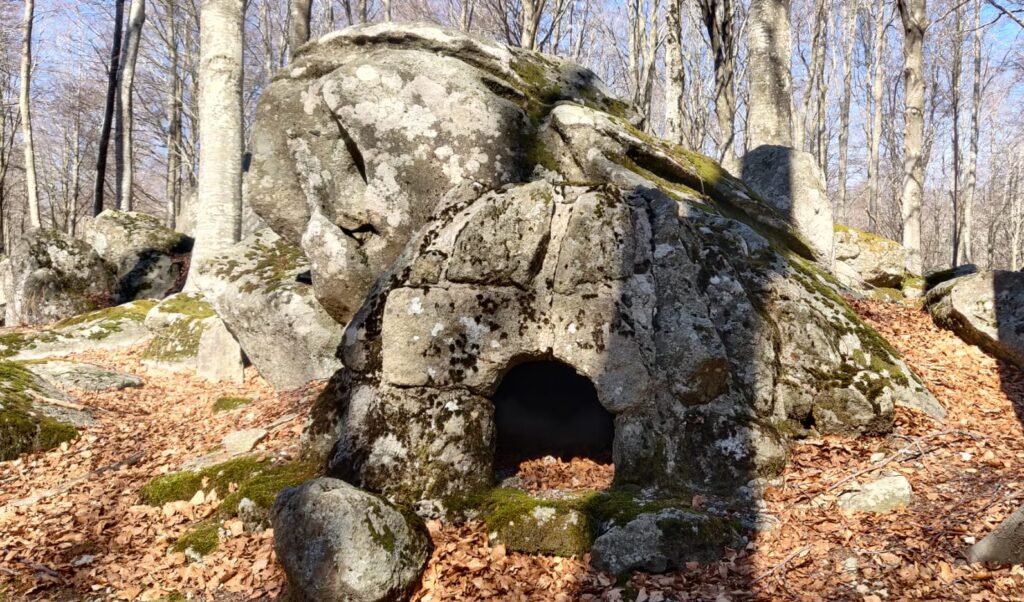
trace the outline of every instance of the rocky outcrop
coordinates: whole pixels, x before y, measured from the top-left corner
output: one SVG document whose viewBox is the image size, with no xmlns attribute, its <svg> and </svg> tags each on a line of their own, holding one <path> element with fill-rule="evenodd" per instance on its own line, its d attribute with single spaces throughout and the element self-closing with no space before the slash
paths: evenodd
<svg viewBox="0 0 1024 602">
<path fill-rule="evenodd" d="M 824 175 L 816 160 L 810 153 L 782 146 L 764 145 L 750 151 L 743 157 L 742 170 L 742 179 L 765 200 L 772 204 L 791 224 L 811 242 L 818 258 L 824 265 L 831 266 L 833 254 L 833 217 Z"/>
<path fill-rule="evenodd" d="M 635 119 L 635 112 L 612 96 L 594 74 L 572 63 L 427 26 L 384 24 L 347 28 L 304 46 L 288 69 L 282 70 L 265 90 L 258 106 L 252 146 L 253 159 L 246 185 L 248 201 L 272 229 L 293 245 L 300 245 L 310 258 L 316 295 L 328 312 L 344 325 L 359 306 L 376 277 L 390 266 L 414 231 L 430 219 L 440 198 L 454 185 L 473 181 L 490 188 L 529 177 L 537 158 L 534 134 L 547 106 L 561 100 L 574 101 Z"/>
<path fill-rule="evenodd" d="M 140 300 L 118 306 L 90 312 L 63 320 L 46 331 L 12 331 L 0 336 L 0 359 L 27 360 L 63 356 L 82 351 L 125 348 L 141 343 L 152 335 L 144 322 L 147 314 L 157 302 L 149 300 Z"/>
<path fill-rule="evenodd" d="M 309 263 L 298 248 L 288 243 L 269 230 L 265 229 L 249 237 L 227 252 L 212 259 L 209 266 L 197 277 L 196 284 L 237 339 L 247 357 L 267 381 L 277 389 L 285 390 L 297 388 L 311 381 L 329 379 L 341 366 L 337 353 L 343 328 L 329 316 L 316 300 L 309 279 Z"/>
<path fill-rule="evenodd" d="M 1002 360 L 1024 367 L 1024 272 L 984 271 L 945 281 L 929 291 L 925 299 L 928 310 L 937 324 L 954 332 L 968 343 L 977 345 Z"/>
<path fill-rule="evenodd" d="M 95 249 L 98 254 L 114 268 L 117 280 L 117 298 L 119 303 L 142 298 L 162 299 L 180 287 L 183 280 L 181 255 L 191 250 L 192 242 L 190 238 L 167 227 L 154 215 L 109 209 L 86 222 L 84 239 Z"/>
<path fill-rule="evenodd" d="M 142 354 L 144 363 L 172 371 L 185 370 L 194 372 L 197 376 L 213 382 L 225 381 L 239 383 L 244 381 L 244 358 L 241 348 L 211 306 L 199 293 L 178 293 L 155 305 L 146 316 L 145 325 L 155 335 Z"/>
<path fill-rule="evenodd" d="M 115 288 L 114 276 L 109 266 L 88 244 L 54 230 L 36 229 L 24 233 L 10 251 L 9 261 L 0 275 L 7 303 L 5 325 L 10 326 L 47 323 L 74 316 L 110 305 L 113 300 Z"/>
<path fill-rule="evenodd" d="M 906 277 L 906 250 L 897 242 L 883 237 L 842 225 L 835 224 L 835 274 L 838 280 L 845 285 L 857 289 L 884 288 L 897 289 L 901 288 Z"/>
<path fill-rule="evenodd" d="M 0 361 L 0 461 L 12 460 L 25 453 L 49 450 L 78 437 L 78 428 L 92 424 L 92 417 L 84 410 L 72 409 L 69 398 L 44 380 L 34 374 L 25 367 L 12 362 Z"/>
<path fill-rule="evenodd" d="M 270 514 L 275 536 L 275 552 L 286 573 L 291 596 L 297 600 L 344 600 L 354 602 L 386 602 L 406 599 L 418 582 L 430 555 L 431 545 L 426 529 L 415 515 L 401 512 L 382 500 L 335 479 L 319 478 L 280 492 Z"/>
<path fill-rule="evenodd" d="M 50 361 L 34 362 L 28 366 L 32 372 L 50 382 L 62 387 L 90 391 L 103 391 L 116 390 L 143 386 L 143 381 L 139 377 L 110 370 L 88 363 L 51 360 Z"/>
</svg>

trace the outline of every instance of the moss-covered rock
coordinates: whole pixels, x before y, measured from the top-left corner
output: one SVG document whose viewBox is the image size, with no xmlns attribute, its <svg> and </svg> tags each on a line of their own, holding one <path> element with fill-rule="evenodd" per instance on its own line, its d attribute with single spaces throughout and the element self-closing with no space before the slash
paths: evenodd
<svg viewBox="0 0 1024 602">
<path fill-rule="evenodd" d="M 60 394 L 51 389 L 27 368 L 10 362 L 0 362 L 0 461 L 12 460 L 25 453 L 49 450 L 78 437 L 78 428 L 69 419 L 83 421 L 88 419 L 87 415 L 49 406 L 36 400 L 39 396 L 46 397 Z"/>
<path fill-rule="evenodd" d="M 182 370 L 193 371 L 196 375 L 215 382 L 226 380 L 241 384 L 243 377 L 243 352 L 234 337 L 203 295 L 196 293 L 179 293 L 169 297 L 152 308 L 146 317 L 145 324 L 155 334 L 142 355 L 143 362 L 169 370 Z"/>
<path fill-rule="evenodd" d="M 250 404 L 252 400 L 246 397 L 228 396 L 217 398 L 212 407 L 212 413 L 229 412 L 241 408 Z"/>
</svg>

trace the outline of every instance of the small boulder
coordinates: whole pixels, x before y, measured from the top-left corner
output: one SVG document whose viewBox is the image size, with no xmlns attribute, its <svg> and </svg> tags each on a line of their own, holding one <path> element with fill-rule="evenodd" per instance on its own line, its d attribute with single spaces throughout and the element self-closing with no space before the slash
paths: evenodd
<svg viewBox="0 0 1024 602">
<path fill-rule="evenodd" d="M 600 571 L 618 575 L 640 570 L 653 573 L 660 573 L 684 567 L 687 562 L 711 562 L 721 558 L 726 547 L 736 547 L 740 542 L 738 529 L 728 521 L 702 513 L 679 509 L 668 509 L 659 512 L 641 514 L 623 526 L 614 527 L 596 539 L 591 552 L 591 564 Z"/>
<path fill-rule="evenodd" d="M 25 233 L 13 247 L 7 264 L 0 278 L 7 301 L 5 322 L 7 326 L 41 324 L 67 318 L 110 305 L 114 294 L 114 276 L 109 266 L 88 244 L 55 230 L 35 229 Z"/>
<path fill-rule="evenodd" d="M 929 291 L 925 299 L 926 306 L 936 324 L 953 331 L 966 342 L 977 345 L 1002 360 L 1024 367 L 1024 272 L 985 271 L 953 279 L 942 283 Z"/>
<path fill-rule="evenodd" d="M 298 248 L 289 244 L 271 231 L 265 228 L 213 259 L 197 277 L 195 282 L 238 341 L 248 358 L 264 378 L 279 390 L 295 389 L 311 381 L 329 378 L 342 366 L 336 355 L 342 336 L 343 326 L 334 321 L 317 301 L 309 279 L 309 263 Z"/>
<path fill-rule="evenodd" d="M 784 215 L 798 232 L 804 235 L 813 246 L 820 262 L 831 266 L 833 254 L 833 217 L 824 176 L 814 157 L 809 153 L 792 148 L 770 145 L 763 145 L 747 153 L 743 158 L 742 171 L 742 180 Z"/>
<path fill-rule="evenodd" d="M 78 437 L 78 428 L 93 424 L 93 419 L 87 411 L 74 408 L 70 398 L 23 366 L 12 362 L 1 361 L 0 366 L 0 462 L 15 459 L 23 453 L 49 450 Z"/>
<path fill-rule="evenodd" d="M 296 487 L 285 489 L 279 494 L 271 512 L 275 552 L 285 571 L 293 598 L 301 600 L 344 600 L 352 602 L 371 602 L 404 600 L 418 582 L 431 552 L 431 542 L 422 522 L 413 515 L 401 512 L 383 500 L 336 479 L 318 478 Z"/>
<path fill-rule="evenodd" d="M 834 256 L 836 277 L 844 285 L 859 289 L 864 288 L 880 288 L 895 289 L 901 287 L 906 274 L 906 250 L 897 242 L 880 236 L 836 223 L 834 230 L 835 236 Z"/>
<path fill-rule="evenodd" d="M 266 429 L 258 428 L 254 428 L 231 432 L 222 439 L 222 444 L 228 454 L 232 456 L 242 455 L 249 452 L 262 440 L 266 437 L 268 433 Z"/>
<path fill-rule="evenodd" d="M 193 371 L 199 376 L 212 382 L 226 381 L 240 384 L 244 379 L 244 358 L 239 345 L 210 305 L 201 295 L 194 293 L 180 293 L 170 297 L 153 307 L 146 318 L 145 324 L 154 333 L 154 337 L 143 353 L 143 362 L 170 371 Z"/>
<path fill-rule="evenodd" d="M 864 485 L 859 491 L 845 493 L 839 497 L 839 504 L 842 509 L 853 512 L 887 513 L 899 508 L 907 506 L 913 499 L 913 490 L 908 480 L 901 475 L 893 475 L 880 478 Z"/>
<path fill-rule="evenodd" d="M 34 373 L 50 382 L 61 386 L 88 391 L 100 391 L 119 390 L 143 385 L 142 379 L 136 376 L 108 370 L 94 364 L 54 360 L 32 364 L 28 367 Z"/>
<path fill-rule="evenodd" d="M 149 300 L 139 300 L 129 303 L 82 314 L 58 322 L 52 329 L 35 332 L 11 332 L 0 336 L 0 358 L 15 360 L 29 360 L 68 355 L 82 351 L 116 349 L 134 346 L 150 338 L 152 334 L 143 321 L 156 302 Z"/>
<path fill-rule="evenodd" d="M 192 239 L 165 226 L 157 217 L 147 214 L 108 209 L 85 224 L 85 239 L 105 261 L 115 268 L 117 280 L 117 297 L 120 302 L 143 298 L 163 299 L 181 285 L 182 263 L 176 257 L 191 250 Z"/>
</svg>

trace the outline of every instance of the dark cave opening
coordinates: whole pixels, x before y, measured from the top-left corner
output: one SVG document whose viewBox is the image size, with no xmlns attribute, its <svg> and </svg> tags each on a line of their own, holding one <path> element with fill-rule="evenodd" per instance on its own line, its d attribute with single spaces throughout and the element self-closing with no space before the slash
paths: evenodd
<svg viewBox="0 0 1024 602">
<path fill-rule="evenodd" d="M 614 417 L 600 403 L 593 383 L 566 364 L 552 361 L 543 361 L 521 364 L 511 369 L 505 376 L 492 398 L 495 408 L 496 443 L 495 469 L 499 472 L 517 467 L 522 461 L 551 456 L 564 460 L 575 458 L 585 458 L 606 464 L 611 464 L 614 432 Z"/>
</svg>

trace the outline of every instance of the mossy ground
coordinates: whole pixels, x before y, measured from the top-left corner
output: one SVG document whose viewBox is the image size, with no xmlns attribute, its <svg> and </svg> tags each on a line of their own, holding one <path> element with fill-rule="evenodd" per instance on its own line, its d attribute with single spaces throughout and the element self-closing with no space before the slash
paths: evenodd
<svg viewBox="0 0 1024 602">
<path fill-rule="evenodd" d="M 0 461 L 12 460 L 25 453 L 50 450 L 65 442 L 77 438 L 78 432 L 74 426 L 51 418 L 34 410 L 30 392 L 36 389 L 36 377 L 24 367 L 13 363 L 0 361 Z"/>
<path fill-rule="evenodd" d="M 190 293 L 182 293 L 172 296 L 159 303 L 159 311 L 163 313 L 182 314 L 191 318 L 198 319 L 202 319 L 213 317 L 215 313 L 211 305 L 203 299 L 201 295 Z"/>
<path fill-rule="evenodd" d="M 212 407 L 212 413 L 218 413 L 232 411 L 250 404 L 252 400 L 246 397 L 226 396 L 217 399 Z"/>
</svg>

